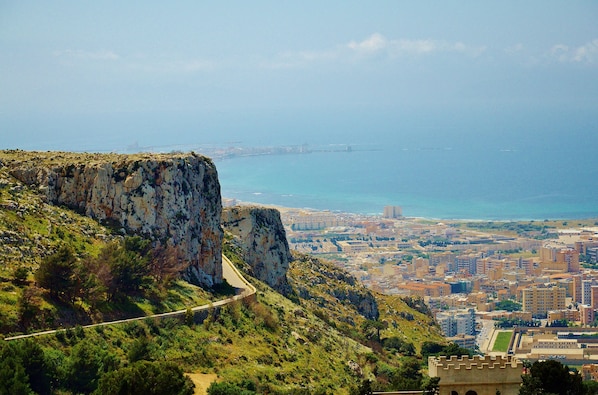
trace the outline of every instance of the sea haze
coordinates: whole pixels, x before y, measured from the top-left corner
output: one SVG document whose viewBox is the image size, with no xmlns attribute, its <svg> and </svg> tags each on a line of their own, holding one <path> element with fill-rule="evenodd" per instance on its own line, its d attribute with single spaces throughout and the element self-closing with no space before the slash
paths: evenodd
<svg viewBox="0 0 598 395">
<path fill-rule="evenodd" d="M 381 213 L 384 205 L 401 205 L 405 215 L 418 217 L 504 220 L 525 219 L 588 218 L 598 216 L 598 158 L 593 152 L 598 140 L 598 130 L 589 117 L 570 116 L 563 120 L 562 114 L 543 117 L 515 113 L 508 117 L 470 116 L 439 123 L 398 118 L 381 128 L 380 118 L 372 122 L 373 127 L 359 132 L 345 125 L 345 139 L 338 135 L 335 143 L 307 145 L 314 152 L 307 154 L 256 156 L 217 160 L 223 196 L 259 203 L 373 214 Z M 364 127 L 363 121 L 353 123 L 359 127 Z M 319 141 L 313 135 L 310 141 Z"/>
<path fill-rule="evenodd" d="M 159 114 L 126 114 L 77 117 L 3 118 L 2 123 L 15 133 L 2 135 L 3 148 L 102 152 L 173 151 L 193 151 L 213 155 L 215 147 L 293 147 L 305 145 L 312 152 L 307 154 L 267 155 L 220 159 L 214 155 L 220 178 L 223 197 L 258 203 L 372 214 L 381 213 L 385 205 L 401 205 L 405 215 L 417 217 L 508 220 L 523 219 L 590 218 L 598 216 L 598 119 L 593 111 L 555 109 L 498 111 L 478 109 L 466 112 L 446 109 L 432 111 L 273 111 L 202 113 L 169 115 Z"/>
</svg>

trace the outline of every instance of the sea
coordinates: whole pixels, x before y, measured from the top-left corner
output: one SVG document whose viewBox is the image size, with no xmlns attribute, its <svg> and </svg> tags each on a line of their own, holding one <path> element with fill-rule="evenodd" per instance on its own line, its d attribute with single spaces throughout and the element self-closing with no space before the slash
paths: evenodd
<svg viewBox="0 0 598 395">
<path fill-rule="evenodd" d="M 136 121 L 134 114 L 112 119 L 45 119 L 40 122 L 12 120 L 19 135 L 2 135 L 4 148 L 89 151 L 101 152 L 164 151 L 193 151 L 213 156 L 219 175 L 223 197 L 244 202 L 374 215 L 381 214 L 386 205 L 401 206 L 404 216 L 440 219 L 503 220 L 530 220 L 598 218 L 598 117 L 594 111 L 576 109 L 488 111 L 391 112 L 327 111 L 304 113 L 277 111 L 179 117 L 174 118 L 157 114 Z M 222 149 L 229 153 L 237 148 L 243 153 L 238 155 L 217 155 Z"/>
</svg>

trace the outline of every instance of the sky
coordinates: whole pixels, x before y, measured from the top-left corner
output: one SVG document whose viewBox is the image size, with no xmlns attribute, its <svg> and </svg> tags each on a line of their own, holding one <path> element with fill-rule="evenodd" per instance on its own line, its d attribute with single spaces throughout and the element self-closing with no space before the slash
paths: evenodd
<svg viewBox="0 0 598 395">
<path fill-rule="evenodd" d="M 476 112 L 506 113 L 514 109 L 550 114 L 560 111 L 598 114 L 598 1 L 545 0 L 515 1 L 250 1 L 12 1 L 0 0 L 0 147 L 55 148 L 55 141 L 77 140 L 76 149 L 92 129 L 104 126 L 105 139 L 131 140 L 169 133 L 171 138 L 184 137 L 172 128 L 192 128 L 206 134 L 224 132 L 229 128 L 275 128 L 282 135 L 303 117 L 340 114 L 418 113 L 433 118 L 436 114 Z"/>
</svg>

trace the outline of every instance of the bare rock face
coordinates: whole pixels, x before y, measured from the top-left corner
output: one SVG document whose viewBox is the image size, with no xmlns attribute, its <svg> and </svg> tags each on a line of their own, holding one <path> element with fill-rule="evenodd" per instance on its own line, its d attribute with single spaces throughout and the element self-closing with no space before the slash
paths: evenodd
<svg viewBox="0 0 598 395">
<path fill-rule="evenodd" d="M 223 233 L 220 225 L 221 207 L 220 186 L 215 166 L 210 159 L 194 154 L 148 154 L 130 155 L 72 154 L 56 153 L 62 160 L 27 161 L 11 163 L 11 175 L 30 186 L 37 186 L 50 204 L 63 205 L 107 224 L 121 228 L 127 233 L 140 234 L 162 244 L 176 246 L 189 265 L 184 274 L 188 280 L 199 285 L 210 286 L 222 282 L 222 265 L 221 258 Z"/>
<path fill-rule="evenodd" d="M 250 266 L 253 276 L 265 282 L 273 288 L 284 295 L 289 295 L 292 291 L 287 279 L 287 272 L 292 258 L 286 237 L 286 233 L 278 210 L 268 208 L 244 206 L 223 208 L 222 219 L 222 224 L 225 229 L 235 236 L 238 245 L 242 251 L 245 262 Z"/>
</svg>

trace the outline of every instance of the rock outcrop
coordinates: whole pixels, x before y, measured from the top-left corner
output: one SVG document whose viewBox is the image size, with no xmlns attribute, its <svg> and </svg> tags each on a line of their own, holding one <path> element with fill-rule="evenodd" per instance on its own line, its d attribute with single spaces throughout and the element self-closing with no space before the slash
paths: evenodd
<svg viewBox="0 0 598 395">
<path fill-rule="evenodd" d="M 290 282 L 296 294 L 300 297 L 322 307 L 330 303 L 332 298 L 352 307 L 356 313 L 370 320 L 377 320 L 380 314 L 376 297 L 362 284 L 358 282 L 356 278 L 340 268 L 334 266 L 333 264 L 305 254 L 299 254 L 294 261 L 289 273 Z M 336 318 L 355 326 L 354 316 L 344 315 Z"/>
<path fill-rule="evenodd" d="M 238 206 L 223 209 L 222 218 L 222 226 L 234 236 L 237 246 L 241 249 L 245 262 L 249 265 L 251 275 L 263 281 L 285 296 L 290 294 L 291 288 L 287 280 L 287 272 L 289 268 L 289 263 L 292 259 L 279 211 L 275 209 L 249 206 Z"/>
<path fill-rule="evenodd" d="M 9 167 L 12 176 L 31 187 L 37 187 L 48 203 L 65 206 L 96 219 L 105 224 L 117 227 L 128 234 L 140 234 L 162 244 L 175 246 L 189 265 L 183 275 L 191 282 L 207 286 L 222 282 L 222 229 L 220 225 L 221 207 L 220 186 L 215 166 L 210 159 L 194 154 L 138 154 L 134 155 L 49 153 L 29 153 L 25 160 L 14 159 L 8 163 L 5 158 L 4 164 Z"/>
</svg>

